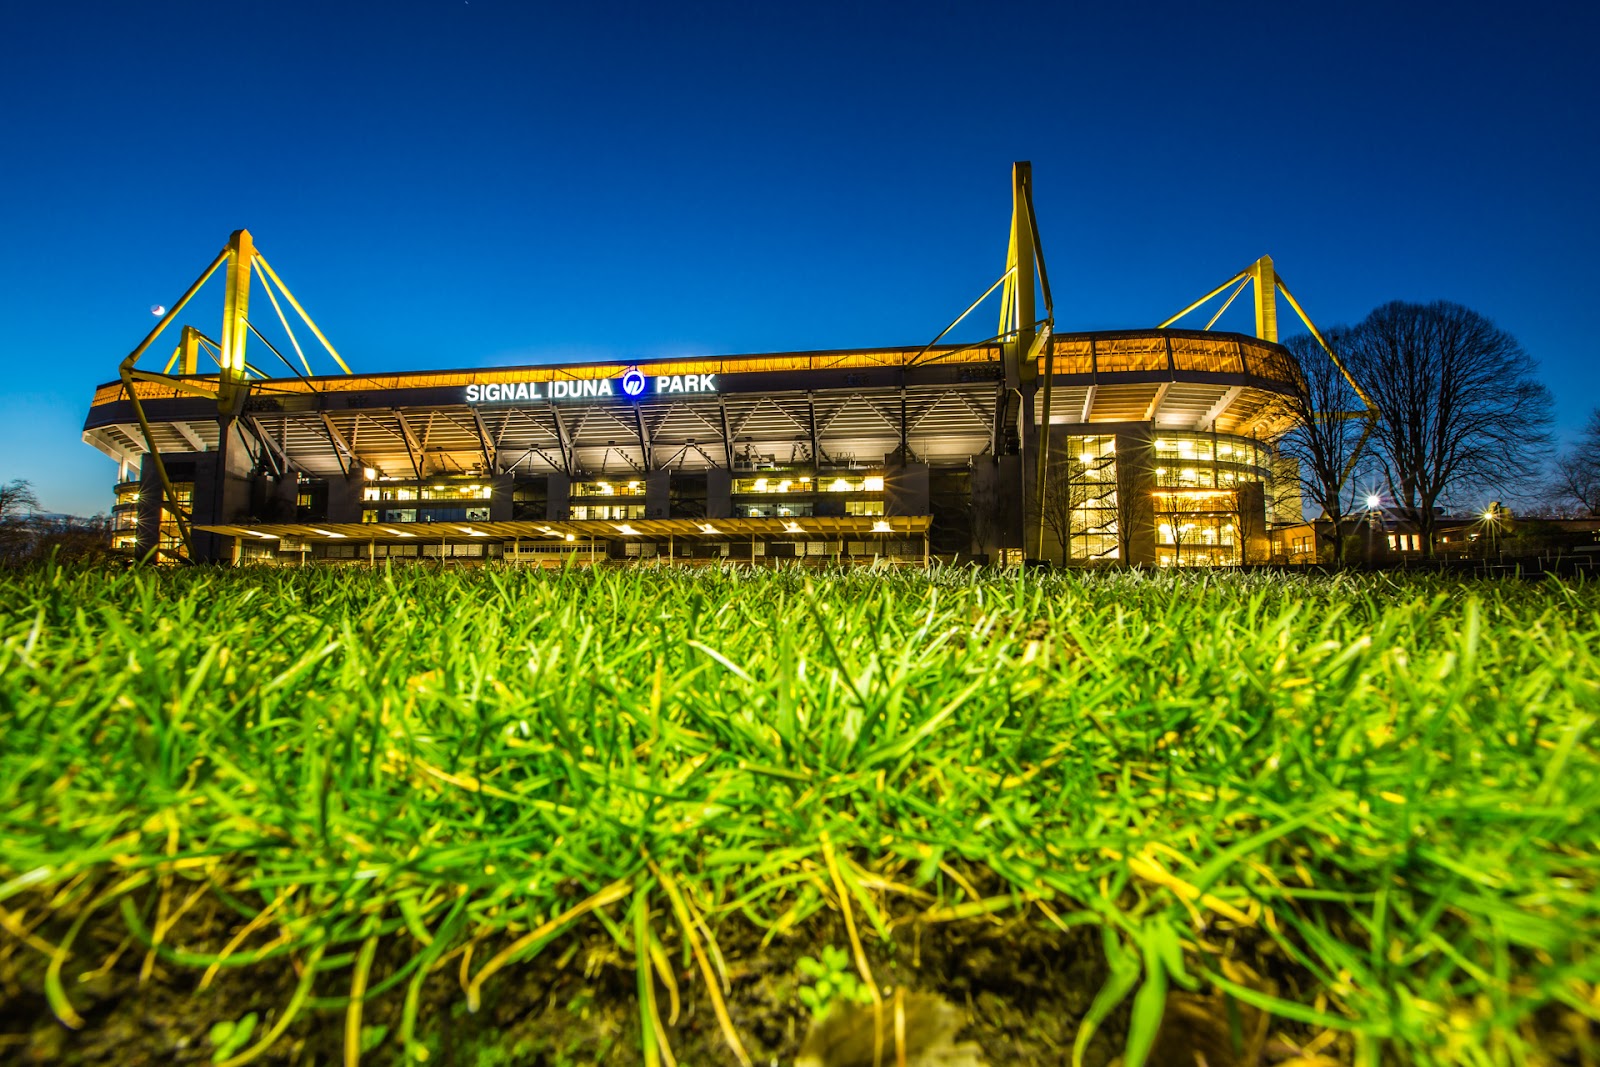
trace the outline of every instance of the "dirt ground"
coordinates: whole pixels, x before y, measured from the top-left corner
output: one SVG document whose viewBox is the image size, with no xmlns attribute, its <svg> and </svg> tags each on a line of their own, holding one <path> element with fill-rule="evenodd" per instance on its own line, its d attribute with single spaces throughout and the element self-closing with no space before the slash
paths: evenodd
<svg viewBox="0 0 1600 1067">
<path fill-rule="evenodd" d="M 56 1020 L 43 993 L 47 959 L 10 936 L 0 955 L 0 1062 L 141 1065 L 211 1063 L 211 1025 L 257 1012 L 261 1035 L 288 1002 L 298 976 L 283 956 L 251 967 L 223 968 L 210 988 L 199 993 L 200 970 L 158 962 L 141 982 L 145 952 L 110 915 L 86 926 L 63 973 L 64 987 L 86 1025 L 72 1031 Z M 967 1017 L 960 1039 L 977 1043 L 988 1065 L 1061 1062 L 1105 973 L 1098 939 L 1082 929 L 1067 934 L 1036 920 L 899 926 L 892 945 L 866 941 L 873 974 L 882 985 L 938 993 Z M 427 1062 L 478 1067 L 641 1063 L 635 966 L 596 923 L 523 964 L 510 966 L 486 982 L 481 1010 L 470 1014 L 454 963 L 436 971 L 426 986 L 416 1031 L 429 1051 Z M 836 917 L 820 917 L 761 948 L 759 930 L 735 925 L 718 935 L 733 990 L 727 999 L 730 1016 L 756 1065 L 792 1064 L 812 1017 L 797 997 L 803 979 L 795 964 L 802 955 L 820 956 L 822 945 L 849 948 L 848 934 Z M 676 974 L 682 1001 L 677 1023 L 666 1028 L 679 1064 L 734 1064 L 698 971 L 692 963 Z M 342 1063 L 345 1025 L 344 1009 L 306 1009 L 257 1064 Z M 367 1002 L 362 1021 L 368 1044 L 363 1063 L 399 1063 L 403 985 Z M 226 938 L 231 916 L 197 908 L 175 939 L 194 951 L 216 951 Z M 1127 1013 L 1121 1012 L 1090 1043 L 1087 1065 L 1107 1065 L 1121 1049 Z M 348 967 L 317 983 L 313 995 L 332 998 L 348 994 Z M 379 952 L 372 971 L 373 985 L 406 961 Z M 53 921 L 38 932 L 52 941 L 62 933 Z M 658 986 L 662 1017 L 669 1013 L 667 992 Z M 683 958 L 668 947 L 674 967 Z"/>
<path fill-rule="evenodd" d="M 211 1064 L 213 1024 L 258 1014 L 254 1041 L 280 1017 L 298 980 L 295 965 L 284 956 L 251 966 L 222 968 L 210 988 L 199 991 L 200 969 L 157 962 L 141 981 L 147 953 L 114 914 L 87 922 L 62 973 L 63 987 L 85 1026 L 74 1031 L 59 1023 L 43 992 L 48 959 L 10 933 L 0 932 L 0 1064 Z M 1098 932 L 1088 927 L 1060 930 L 1039 916 L 921 923 L 902 912 L 890 943 L 864 938 L 872 972 L 881 986 L 937 995 L 965 1018 L 956 1041 L 974 1044 L 987 1066 L 1068 1063 L 1079 1024 L 1107 975 Z M 554 942 L 533 959 L 506 967 L 486 982 L 479 1012 L 468 1012 L 458 956 L 434 972 L 423 990 L 415 1035 L 427 1054 L 408 1063 L 501 1067 L 574 1067 L 642 1064 L 635 968 L 593 917 L 585 927 Z M 762 947 L 760 930 L 736 920 L 717 934 L 729 977 L 728 1013 L 756 1067 L 791 1067 L 813 1021 L 799 997 L 801 956 L 821 957 L 824 945 L 848 951 L 849 936 L 838 916 L 825 912 Z M 1309 1059 L 1302 1049 L 1316 1035 L 1213 997 L 1175 991 L 1169 998 L 1151 1067 L 1263 1067 L 1296 1059 L 1299 1067 L 1348 1063 L 1353 1051 L 1347 1039 L 1321 1042 Z M 722 1034 L 698 967 L 670 942 L 665 949 L 681 998 L 677 1020 L 665 1028 L 673 1052 L 682 1067 L 738 1064 Z M 347 1016 L 343 1004 L 308 1005 L 255 1064 L 343 1064 Z M 362 1017 L 363 1065 L 400 1064 L 404 983 L 367 1000 Z M 1227 951 L 1262 977 L 1265 986 L 1304 1003 L 1311 996 L 1268 943 L 1241 931 Z M 212 901 L 194 907 L 170 940 L 196 953 L 218 952 L 237 928 L 238 916 Z M 1087 1048 L 1086 1067 L 1112 1067 L 1124 1048 L 1129 1008 L 1125 1003 L 1108 1018 Z M 1548 1038 L 1548 1064 L 1586 1063 L 1575 1038 L 1554 1015 L 1538 1027 Z M 402 936 L 375 957 L 370 984 L 374 987 L 408 963 L 401 947 L 416 944 Z M 349 961 L 318 977 L 312 996 L 338 1000 L 349 995 Z M 37 935 L 58 945 L 72 917 L 59 915 L 37 929 Z M 657 981 L 661 1018 L 669 1015 L 671 998 Z M 499 946 L 485 943 L 474 957 L 473 971 Z M 848 1067 L 871 1063 L 870 1055 L 822 1065 Z M 25 903 L 13 899 L 7 907 L 27 914 Z"/>
</svg>

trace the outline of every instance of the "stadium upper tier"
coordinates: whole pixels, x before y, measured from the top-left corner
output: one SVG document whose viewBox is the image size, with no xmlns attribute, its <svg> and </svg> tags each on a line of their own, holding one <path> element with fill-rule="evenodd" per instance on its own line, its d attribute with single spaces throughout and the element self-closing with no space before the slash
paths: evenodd
<svg viewBox="0 0 1600 1067">
<path fill-rule="evenodd" d="M 358 466 L 403 473 L 585 471 L 625 462 L 642 470 L 732 468 L 807 461 L 876 463 L 903 445 L 925 463 L 954 464 L 995 449 L 1003 428 L 996 409 L 1003 397 L 1001 351 L 997 344 L 963 348 L 895 348 L 250 380 L 239 414 L 263 446 L 308 475 L 334 475 Z M 1298 372 L 1292 356 L 1278 344 L 1236 334 L 1166 329 L 1060 334 L 1051 338 L 1052 356 L 1038 358 L 1041 381 L 1053 362 L 1052 425 L 1148 423 L 1156 427 L 1271 439 L 1287 426 L 1276 396 L 1288 391 Z M 184 391 L 180 382 L 135 381 L 157 447 L 163 454 L 215 450 L 219 432 L 217 401 Z M 123 383 L 99 386 L 85 424 L 84 440 L 119 462 L 136 462 L 148 449 Z"/>
</svg>

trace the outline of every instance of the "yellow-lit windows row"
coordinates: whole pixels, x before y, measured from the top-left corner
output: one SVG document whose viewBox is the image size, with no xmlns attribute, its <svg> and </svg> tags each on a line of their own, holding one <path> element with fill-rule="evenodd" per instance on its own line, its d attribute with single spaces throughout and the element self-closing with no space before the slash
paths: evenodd
<svg viewBox="0 0 1600 1067">
<path fill-rule="evenodd" d="M 642 504 L 619 505 L 579 505 L 571 507 L 571 519 L 576 520 L 610 520 L 643 519 L 645 508 Z"/>
<path fill-rule="evenodd" d="M 640 480 L 619 481 L 595 480 L 597 481 L 573 483 L 570 491 L 571 497 L 645 496 L 645 483 Z"/>
<path fill-rule="evenodd" d="M 808 476 L 768 476 L 736 479 L 731 490 L 736 494 L 759 494 L 877 492 L 884 492 L 884 478 L 880 475 L 846 475 L 838 476 L 824 475 L 816 478 Z"/>
<path fill-rule="evenodd" d="M 363 492 L 363 501 L 403 501 L 426 500 L 448 501 L 459 500 L 486 500 L 492 497 L 492 486 L 475 485 L 435 485 L 418 488 L 411 486 L 367 486 Z"/>
<path fill-rule="evenodd" d="M 764 476 L 760 477 L 735 479 L 732 488 L 734 494 L 771 494 L 810 493 L 816 489 L 810 476 Z"/>
<path fill-rule="evenodd" d="M 1156 459 L 1176 461 L 1176 466 L 1191 463 L 1217 463 L 1259 467 L 1269 461 L 1270 453 L 1247 439 L 1216 436 L 1209 434 L 1177 433 L 1171 431 L 1157 435 L 1154 444 Z"/>
</svg>

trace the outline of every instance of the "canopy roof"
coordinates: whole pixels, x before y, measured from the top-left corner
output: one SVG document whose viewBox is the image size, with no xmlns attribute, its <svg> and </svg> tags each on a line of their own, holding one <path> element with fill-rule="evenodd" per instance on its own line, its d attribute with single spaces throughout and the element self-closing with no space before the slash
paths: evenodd
<svg viewBox="0 0 1600 1067">
<path fill-rule="evenodd" d="M 271 523 L 196 525 L 198 531 L 243 538 L 304 540 L 316 542 L 375 541 L 388 543 L 489 540 L 574 541 L 631 539 L 656 540 L 672 537 L 699 541 L 760 538 L 883 537 L 923 535 L 931 525 L 931 515 L 909 516 L 839 516 L 835 517 L 593 520 L 405 523 Z"/>
</svg>

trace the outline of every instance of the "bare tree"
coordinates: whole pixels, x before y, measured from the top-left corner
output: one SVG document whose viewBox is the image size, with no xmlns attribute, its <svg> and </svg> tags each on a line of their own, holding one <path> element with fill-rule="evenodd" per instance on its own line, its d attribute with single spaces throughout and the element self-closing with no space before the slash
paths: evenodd
<svg viewBox="0 0 1600 1067">
<path fill-rule="evenodd" d="M 1077 516 L 1088 498 L 1088 487 L 1080 475 L 1080 466 L 1074 457 L 1052 454 L 1048 466 L 1048 476 L 1043 498 L 1035 502 L 1045 530 L 1054 536 L 1061 552 L 1060 563 L 1065 564 L 1071 561 L 1071 537 L 1077 530 Z M 1042 543 L 1039 548 L 1040 557 L 1045 556 L 1045 547 Z M 1029 497 L 1036 496 L 1036 489 L 1030 486 Z"/>
<path fill-rule="evenodd" d="M 1435 507 L 1457 492 L 1507 488 L 1539 467 L 1540 454 L 1550 441 L 1551 395 L 1535 377 L 1537 366 L 1516 339 L 1473 310 L 1442 300 L 1427 305 L 1393 302 L 1374 310 L 1345 342 L 1352 372 L 1382 413 L 1373 437 L 1374 452 L 1395 508 L 1418 525 L 1426 557 L 1434 555 Z"/>
<path fill-rule="evenodd" d="M 1154 504 L 1151 488 L 1154 452 L 1149 442 L 1127 446 L 1117 454 L 1115 515 L 1119 555 L 1124 564 L 1130 563 L 1135 542 L 1153 536 Z"/>
<path fill-rule="evenodd" d="M 1182 551 L 1189 534 L 1195 528 L 1194 503 L 1183 491 L 1184 487 L 1175 471 L 1160 472 L 1159 468 L 1154 483 L 1156 487 L 1151 495 L 1152 519 L 1155 524 L 1157 546 L 1161 545 L 1161 529 L 1165 527 L 1172 548 L 1174 566 L 1181 566 L 1183 562 Z"/>
<path fill-rule="evenodd" d="M 1592 412 L 1583 434 L 1577 445 L 1557 461 L 1554 489 L 1557 496 L 1563 500 L 1577 505 L 1589 516 L 1600 517 L 1600 408 Z"/>
<path fill-rule="evenodd" d="M 1365 413 L 1368 406 L 1347 374 L 1310 334 L 1303 334 L 1289 338 L 1284 344 L 1296 358 L 1299 373 L 1290 392 L 1280 397 L 1278 404 L 1294 425 L 1278 443 L 1278 453 L 1296 462 L 1304 495 L 1331 521 L 1330 541 L 1336 566 L 1344 559 L 1344 520 L 1356 510 L 1351 475 L 1363 451 L 1372 424 Z M 1351 331 L 1337 326 L 1322 335 L 1335 355 L 1345 347 Z"/>
<path fill-rule="evenodd" d="M 26 480 L 17 479 L 5 484 L 0 484 L 0 522 L 10 522 L 19 519 L 26 513 L 31 513 L 40 510 L 39 502 L 30 482 Z"/>
</svg>

